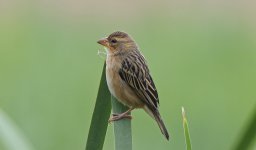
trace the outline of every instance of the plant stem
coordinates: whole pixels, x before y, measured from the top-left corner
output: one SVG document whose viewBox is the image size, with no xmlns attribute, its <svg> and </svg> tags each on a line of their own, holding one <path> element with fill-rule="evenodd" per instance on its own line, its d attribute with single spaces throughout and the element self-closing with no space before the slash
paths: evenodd
<svg viewBox="0 0 256 150">
<path fill-rule="evenodd" d="M 114 122 L 114 126 L 115 144 L 115 150 L 132 150 L 132 141 L 131 120 L 129 119 L 122 119 Z M 111 95 L 112 103 L 112 109 L 113 113 L 122 113 L 124 112 L 129 109 L 123 105 L 119 102 L 112 96 Z"/>
</svg>

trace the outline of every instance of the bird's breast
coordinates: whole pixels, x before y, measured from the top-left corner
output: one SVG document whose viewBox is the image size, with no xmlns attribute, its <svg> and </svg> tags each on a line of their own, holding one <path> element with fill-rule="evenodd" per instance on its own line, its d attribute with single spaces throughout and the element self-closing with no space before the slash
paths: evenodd
<svg viewBox="0 0 256 150">
<path fill-rule="evenodd" d="M 109 90 L 113 96 L 117 97 L 117 99 L 120 92 L 121 81 L 118 72 L 121 66 L 119 62 L 117 61 L 119 60 L 114 57 L 108 56 L 106 62 L 106 75 L 107 83 Z"/>
<path fill-rule="evenodd" d="M 121 67 L 121 62 L 118 58 L 112 57 L 107 57 L 106 64 L 106 75 L 107 83 L 110 93 L 115 97 L 122 103 L 130 107 L 135 107 L 135 108 L 144 106 L 142 102 L 134 91 L 126 82 L 122 80 L 119 74 L 119 71 Z"/>
</svg>

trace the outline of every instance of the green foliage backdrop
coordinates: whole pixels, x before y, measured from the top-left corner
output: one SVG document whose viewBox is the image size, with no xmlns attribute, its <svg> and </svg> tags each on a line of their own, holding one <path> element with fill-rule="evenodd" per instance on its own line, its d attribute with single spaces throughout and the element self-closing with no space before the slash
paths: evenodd
<svg viewBox="0 0 256 150">
<path fill-rule="evenodd" d="M 227 150 L 235 145 L 250 118 L 256 103 L 256 70 L 256 32 L 255 5 L 248 1 L 239 2 L 229 1 L 154 1 L 117 1 L 113 0 L 100 2 L 92 1 L 69 1 L 65 0 L 57 1 L 38 1 L 27 0 L 23 1 L 0 1 L 0 107 L 13 121 L 31 143 L 36 150 L 75 150 L 84 149 L 100 80 L 101 71 L 104 60 L 97 55 L 97 51 L 103 48 L 95 42 L 100 38 L 116 30 L 122 30 L 131 34 L 139 45 L 147 60 L 153 77 L 159 92 L 160 102 L 160 111 L 172 138 L 171 143 L 165 140 L 154 121 L 142 110 L 135 110 L 133 114 L 132 127 L 134 149 L 184 149 L 184 140 L 180 114 L 180 109 L 183 105 L 189 113 L 189 127 L 192 138 L 193 149 L 222 150 Z M 104 150 L 114 149 L 112 125 L 109 124 Z M 4 144 L 0 140 L 0 148 L 6 150 Z M 256 145 L 254 141 L 252 148 Z"/>
</svg>

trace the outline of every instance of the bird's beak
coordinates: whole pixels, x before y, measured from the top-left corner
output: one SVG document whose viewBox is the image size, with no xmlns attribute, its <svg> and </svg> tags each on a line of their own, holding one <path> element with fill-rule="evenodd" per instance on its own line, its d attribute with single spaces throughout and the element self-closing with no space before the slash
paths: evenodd
<svg viewBox="0 0 256 150">
<path fill-rule="evenodd" d="M 108 42 L 107 38 L 102 38 L 104 39 L 100 39 L 100 40 L 96 42 L 106 47 L 108 47 Z"/>
</svg>

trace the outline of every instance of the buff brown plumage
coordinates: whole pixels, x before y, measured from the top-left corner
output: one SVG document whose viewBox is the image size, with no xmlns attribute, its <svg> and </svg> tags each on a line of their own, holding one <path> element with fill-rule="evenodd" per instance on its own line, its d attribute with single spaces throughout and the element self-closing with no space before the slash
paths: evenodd
<svg viewBox="0 0 256 150">
<path fill-rule="evenodd" d="M 114 115 L 109 121 L 115 121 L 119 120 L 123 118 L 130 118 L 129 112 L 136 108 L 142 108 L 154 119 L 155 119 L 163 135 L 169 140 L 169 135 L 167 130 L 162 120 L 158 109 L 159 107 L 159 102 L 158 93 L 152 78 L 149 71 L 146 61 L 144 57 L 139 50 L 137 45 L 135 42 L 127 33 L 118 31 L 109 35 L 109 36 L 98 41 L 98 43 L 102 45 L 107 48 L 106 71 L 106 76 L 108 87 L 112 95 L 117 98 L 120 102 L 129 107 L 129 110 L 121 114 Z"/>
</svg>

